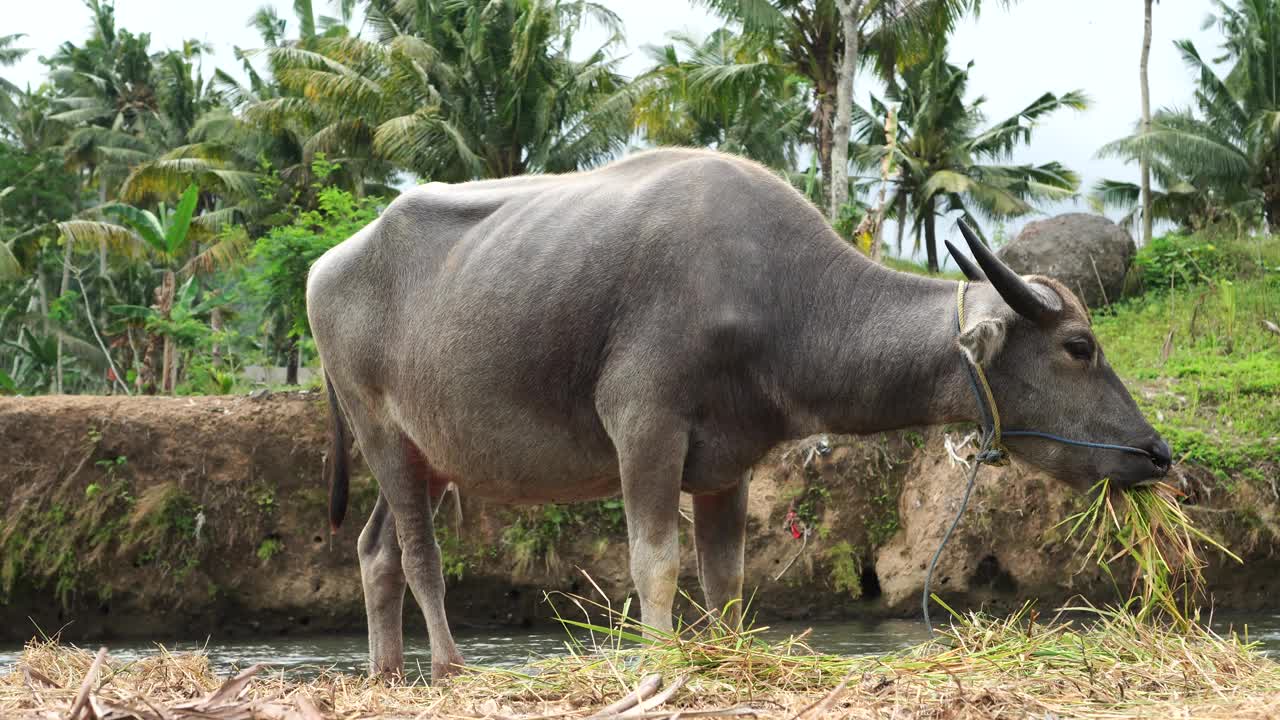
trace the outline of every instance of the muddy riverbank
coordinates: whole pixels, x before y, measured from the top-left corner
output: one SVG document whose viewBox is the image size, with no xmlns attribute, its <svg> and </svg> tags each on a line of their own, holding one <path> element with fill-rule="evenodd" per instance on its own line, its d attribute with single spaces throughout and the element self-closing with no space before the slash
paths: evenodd
<svg viewBox="0 0 1280 720">
<path fill-rule="evenodd" d="M 354 549 L 356 534 L 376 495 L 375 484 L 362 468 L 353 482 L 350 519 L 338 537 L 328 537 L 322 474 L 326 409 L 319 394 L 289 394 L 257 399 L 230 396 L 169 398 L 53 397 L 0 399 L 0 631 L 5 640 L 61 631 L 66 639 L 166 636 L 202 637 L 217 629 L 219 637 L 360 630 L 364 613 Z M 753 474 L 746 585 L 755 590 L 750 607 L 764 620 L 911 616 L 915 613 L 926 564 L 960 498 L 963 478 L 947 459 L 941 431 L 907 431 L 863 438 L 833 438 L 825 455 L 812 440 L 775 451 Z M 440 512 L 451 618 L 458 625 L 529 625 L 552 615 L 544 590 L 595 593 L 583 572 L 616 604 L 630 591 L 621 507 L 617 500 L 570 506 L 513 509 L 465 497 Z M 1080 572 L 1063 529 L 1053 527 L 1081 501 L 1074 490 L 1017 466 L 983 470 L 970 511 L 939 566 L 938 592 L 956 606 L 1004 610 L 1035 598 L 1048 609 L 1078 593 L 1102 603 L 1116 597 L 1115 582 L 1093 568 Z M 1224 474 L 1189 466 L 1185 472 L 1197 502 L 1193 517 L 1245 559 L 1243 568 L 1209 552 L 1212 605 L 1225 611 L 1273 608 L 1280 593 L 1280 526 L 1273 468 L 1244 468 Z M 682 587 L 697 596 L 690 524 L 682 524 Z M 415 612 L 409 612 L 409 628 L 421 626 Z"/>
</svg>

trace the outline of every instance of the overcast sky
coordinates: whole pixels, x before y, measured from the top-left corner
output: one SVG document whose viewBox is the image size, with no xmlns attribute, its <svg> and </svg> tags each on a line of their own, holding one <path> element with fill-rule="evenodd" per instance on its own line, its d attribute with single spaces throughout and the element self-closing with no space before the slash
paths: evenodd
<svg viewBox="0 0 1280 720">
<path fill-rule="evenodd" d="M 993 122 L 1017 111 L 1044 91 L 1086 90 L 1093 102 L 1089 111 L 1067 112 L 1049 119 L 1036 129 L 1034 141 L 1014 158 L 1019 162 L 1060 161 L 1081 174 L 1085 191 L 1103 177 L 1137 182 L 1137 169 L 1112 160 L 1097 160 L 1093 154 L 1105 142 L 1129 134 L 1139 114 L 1138 68 L 1143 20 L 1142 0 L 1024 0 L 1009 10 L 999 10 L 992 1 L 981 17 L 967 20 L 955 33 L 950 50 L 953 63 L 975 62 L 970 84 L 971 95 L 987 97 L 986 113 Z M 152 34 L 152 48 L 178 47 L 184 39 L 194 37 L 210 43 L 216 51 L 212 64 L 232 69 L 232 46 L 255 47 L 260 40 L 246 21 L 263 0 L 224 0 L 193 2 L 169 0 L 117 0 L 117 26 Z M 1186 106 L 1191 102 L 1192 80 L 1172 44 L 1174 39 L 1192 38 L 1205 56 L 1215 56 L 1220 39 L 1216 28 L 1200 29 L 1210 9 L 1209 0 L 1167 0 L 1156 5 L 1150 71 L 1153 110 L 1163 106 Z M 35 51 L 17 66 L 0 70 L 0 74 L 19 85 L 39 84 L 44 73 L 37 56 L 50 54 L 60 42 L 70 39 L 80 42 L 88 35 L 88 12 L 80 0 L 0 0 L 1 34 L 27 33 L 24 44 Z M 630 75 L 644 69 L 643 45 L 662 43 L 670 30 L 687 30 L 703 36 L 720 24 L 702 9 L 682 0 L 603 0 L 623 18 L 628 44 L 623 69 Z M 284 18 L 292 20 L 291 1 L 269 0 Z M 868 79 L 860 79 L 857 95 L 863 98 L 868 90 L 880 91 Z M 582 46 L 601 34 L 585 33 L 576 42 Z M 314 0 L 319 12 L 329 11 L 325 0 Z M 1014 231 L 1022 222 L 1013 222 L 1008 229 Z"/>
</svg>

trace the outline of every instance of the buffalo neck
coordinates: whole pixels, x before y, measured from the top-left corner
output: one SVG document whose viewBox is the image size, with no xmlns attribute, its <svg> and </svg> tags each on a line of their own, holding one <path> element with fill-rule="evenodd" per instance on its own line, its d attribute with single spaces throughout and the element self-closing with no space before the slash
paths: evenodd
<svg viewBox="0 0 1280 720">
<path fill-rule="evenodd" d="M 803 304 L 807 307 L 794 350 L 785 361 L 794 369 L 790 393 L 803 431 L 822 430 L 840 433 L 866 433 L 974 419 L 976 409 L 965 376 L 964 361 L 957 346 L 955 322 L 956 282 L 898 272 L 874 263 L 846 245 L 832 250 L 833 255 L 810 269 L 817 280 L 805 286 Z"/>
</svg>

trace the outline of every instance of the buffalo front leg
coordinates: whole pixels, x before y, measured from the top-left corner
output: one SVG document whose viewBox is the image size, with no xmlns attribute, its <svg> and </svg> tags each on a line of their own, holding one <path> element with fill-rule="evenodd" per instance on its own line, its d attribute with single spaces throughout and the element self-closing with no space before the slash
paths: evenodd
<svg viewBox="0 0 1280 720">
<path fill-rule="evenodd" d="M 391 675 L 400 676 L 403 672 L 403 637 L 402 624 L 403 602 L 406 584 L 401 562 L 401 550 L 396 534 L 396 522 L 385 496 L 380 494 L 372 513 L 359 538 L 358 551 L 368 625 L 370 660 L 370 675 L 375 676 Z"/>
<path fill-rule="evenodd" d="M 407 583 L 419 605 L 426 621 L 431 646 L 433 679 L 440 679 L 461 669 L 464 661 L 457 649 L 448 626 L 444 607 L 445 587 L 439 548 L 435 541 L 429 489 L 432 479 L 432 471 L 412 442 L 400 432 L 363 432 L 357 427 L 363 453 L 380 486 L 382 495 L 394 517 L 394 532 L 400 548 L 400 565 Z"/>
<path fill-rule="evenodd" d="M 619 454 L 621 478 L 630 552 L 630 569 L 641 604 L 642 621 L 658 633 L 670 633 L 672 629 L 672 613 L 679 569 L 678 508 L 681 479 L 687 444 L 686 434 L 666 431 L 632 436 L 620 445 Z"/>
<path fill-rule="evenodd" d="M 720 611 L 725 622 L 731 627 L 736 627 L 741 617 L 741 602 L 744 571 L 744 553 L 747 512 L 748 483 L 746 477 L 738 486 L 715 494 L 693 496 L 694 530 L 699 579 L 704 591 L 708 610 Z"/>
</svg>

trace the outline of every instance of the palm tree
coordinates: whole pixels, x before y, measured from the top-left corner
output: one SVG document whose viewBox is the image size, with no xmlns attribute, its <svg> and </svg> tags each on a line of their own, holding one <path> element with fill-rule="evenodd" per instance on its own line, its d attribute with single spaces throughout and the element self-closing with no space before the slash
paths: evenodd
<svg viewBox="0 0 1280 720">
<path fill-rule="evenodd" d="M 597 164 L 621 149 L 630 131 L 631 98 L 606 51 L 618 42 L 616 15 L 592 3 L 535 0 L 489 3 L 478 0 L 425 0 L 419 3 L 372 0 L 365 11 L 378 36 L 375 42 L 358 38 L 316 38 L 312 49 L 294 46 L 268 49 L 274 75 L 289 95 L 260 102 L 249 110 L 250 117 L 265 122 L 282 122 L 297 116 L 317 119 L 322 125 L 310 142 L 334 156 L 367 140 L 376 158 L 430 180 L 456 181 L 539 172 L 564 172 Z M 605 45 L 579 60 L 572 59 L 572 38 L 588 16 L 616 32 Z"/>
<path fill-rule="evenodd" d="M 935 223 L 939 212 L 958 212 L 975 228 L 974 212 L 997 220 L 1033 213 L 1036 201 L 1069 199 L 1078 187 L 1078 176 L 1057 162 L 1035 165 L 1004 165 L 1018 146 L 1029 142 L 1035 122 L 1064 108 L 1080 110 L 1087 107 L 1087 99 L 1079 90 L 1062 94 L 1044 93 L 1017 114 L 983 129 L 982 97 L 968 103 L 964 98 L 972 62 L 962 69 L 947 62 L 945 39 L 935 41 L 931 61 L 907 68 L 890 86 L 884 101 L 872 96 L 870 109 L 855 108 L 856 165 L 877 169 L 887 154 L 899 168 L 890 207 L 910 201 L 917 241 L 923 229 L 929 269 L 938 271 Z M 889 142 L 890 133 L 882 119 L 889 115 L 888 103 L 897 104 L 897 142 Z"/>
<path fill-rule="evenodd" d="M 0 67 L 11 66 L 29 53 L 29 49 L 14 46 L 25 34 L 11 34 L 9 35 L 0 35 Z M 18 87 L 4 78 L 0 76 L 0 124 L 4 118 L 13 113 L 14 107 L 12 96 L 20 91 Z"/>
<path fill-rule="evenodd" d="M 748 157 L 780 170 L 794 168 L 800 147 L 806 139 L 808 122 L 808 91 L 801 78 L 789 76 L 776 60 L 776 50 L 757 39 L 720 28 L 702 42 L 687 34 L 673 33 L 669 44 L 644 48 L 654 65 L 635 80 L 635 125 L 643 138 L 653 144 L 711 147 Z"/>
<path fill-rule="evenodd" d="M 1193 225 L 1211 218 L 1229 218 L 1241 229 L 1254 225 L 1260 213 L 1273 232 L 1280 222 L 1280 71 L 1280 0 L 1241 0 L 1235 8 L 1216 1 L 1218 23 L 1225 37 L 1223 60 L 1231 65 L 1225 77 L 1220 77 L 1189 39 L 1175 43 L 1188 67 L 1196 74 L 1197 86 L 1193 108 L 1165 108 L 1154 114 L 1148 131 L 1139 126 L 1134 134 L 1105 145 L 1098 154 L 1138 161 L 1149 157 L 1152 173 L 1169 194 L 1199 194 L 1199 199 L 1164 208 L 1178 221 Z M 1099 199 L 1112 204 L 1126 202 L 1122 184 L 1107 180 L 1096 188 Z M 1157 205 L 1150 212 L 1153 218 L 1162 216 Z"/>
<path fill-rule="evenodd" d="M 837 97 L 841 81 L 840 71 L 845 45 L 838 0 L 699 0 L 726 21 L 742 28 L 742 32 L 780 49 L 779 61 L 787 73 L 805 78 L 812 90 L 811 125 L 821 177 L 830 185 L 833 175 L 832 159 L 838 139 L 835 133 L 838 106 Z M 849 58 L 855 68 L 862 60 L 857 50 L 863 49 L 873 58 L 881 75 L 891 78 L 896 67 L 917 61 L 927 44 L 922 38 L 945 36 L 964 13 L 980 11 L 981 0 L 864 0 L 856 10 L 857 44 Z"/>
</svg>

